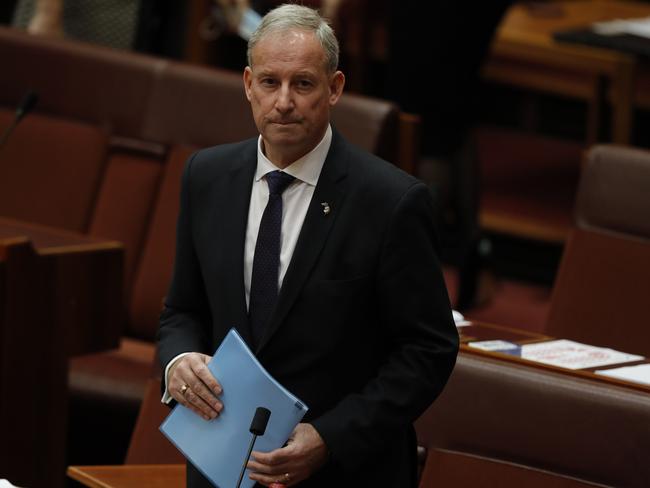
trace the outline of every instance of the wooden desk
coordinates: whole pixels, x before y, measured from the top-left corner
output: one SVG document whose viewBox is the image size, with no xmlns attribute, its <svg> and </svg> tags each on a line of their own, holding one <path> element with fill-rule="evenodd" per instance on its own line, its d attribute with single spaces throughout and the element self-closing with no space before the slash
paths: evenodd
<svg viewBox="0 0 650 488">
<path fill-rule="evenodd" d="M 69 477 L 81 483 L 85 486 L 93 488 L 183 488 L 186 486 L 185 477 L 186 465 L 122 465 L 120 466 L 72 466 L 68 468 L 67 473 Z"/>
<path fill-rule="evenodd" d="M 488 80 L 528 89 L 543 91 L 584 100 L 588 105 L 587 144 L 597 142 L 603 102 L 609 100 L 612 107 L 611 122 L 613 142 L 625 144 L 630 142 L 632 126 L 632 116 L 635 98 L 634 94 L 635 78 L 640 66 L 635 56 L 607 49 L 556 42 L 551 36 L 556 31 L 585 27 L 594 22 L 621 18 L 650 17 L 650 4 L 618 0 L 594 1 L 561 1 L 549 3 L 537 9 L 519 3 L 512 6 L 501 23 L 491 48 L 491 52 L 483 70 L 483 77 Z"/>
<path fill-rule="evenodd" d="M 4 250 L 0 255 L 1 261 L 12 255 L 20 261 L 13 270 L 15 274 L 12 279 L 26 283 L 26 293 L 32 288 L 30 299 L 50 300 L 50 303 L 41 303 L 47 310 L 49 319 L 61 324 L 69 357 L 116 348 L 119 344 L 124 315 L 122 292 L 122 272 L 123 250 L 121 243 L 30 223 L 0 217 L 0 245 Z M 36 294 L 35 290 L 38 285 L 46 287 L 49 293 Z M 36 275 L 29 276 L 28 269 Z"/>
<path fill-rule="evenodd" d="M 471 321 L 469 325 L 457 328 L 462 346 L 466 346 L 470 342 L 475 341 L 496 340 L 498 339 L 515 343 L 522 344 L 543 341 L 552 339 L 552 337 L 542 334 L 500 325 Z"/>
<path fill-rule="evenodd" d="M 499 339 L 521 345 L 531 343 L 553 340 L 554 338 L 546 335 L 490 324 L 473 322 L 472 325 L 459 328 L 462 353 L 494 358 L 503 361 L 529 367 L 555 372 L 566 376 L 577 377 L 611 385 L 621 386 L 629 389 L 650 393 L 650 385 L 646 385 L 595 374 L 596 370 L 650 363 L 650 359 L 647 358 L 639 361 L 621 364 L 614 364 L 601 367 L 573 370 L 527 360 L 514 355 L 483 350 L 467 345 L 473 341 L 494 340 Z"/>
<path fill-rule="evenodd" d="M 2 435 L 0 446 L 0 474 L 20 486 L 59 488 L 65 483 L 65 443 L 67 423 L 67 392 L 68 358 L 75 355 L 109 349 L 118 346 L 123 320 L 122 273 L 123 250 L 121 244 L 36 225 L 0 218 L 0 399 L 0 431 Z"/>
</svg>

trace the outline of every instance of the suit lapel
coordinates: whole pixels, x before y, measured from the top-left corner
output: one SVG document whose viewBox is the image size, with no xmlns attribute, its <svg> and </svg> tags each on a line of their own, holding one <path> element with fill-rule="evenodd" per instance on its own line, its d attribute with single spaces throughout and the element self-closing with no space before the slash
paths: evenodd
<svg viewBox="0 0 650 488">
<path fill-rule="evenodd" d="M 244 274 L 244 253 L 247 223 L 252 185 L 257 163 L 256 142 L 242 153 L 241 160 L 236 162 L 230 172 L 227 184 L 223 189 L 217 209 L 227 209 L 222 215 L 219 232 L 220 238 L 214 242 L 223 242 L 223 251 L 224 261 L 223 265 L 224 279 L 229 281 L 229 286 L 225 286 L 226 294 L 225 298 L 227 306 L 233 310 L 234 322 L 228 326 L 234 326 L 247 343 L 252 344 L 250 327 L 245 300 Z"/>
<path fill-rule="evenodd" d="M 257 353 L 265 346 L 278 328 L 282 323 L 299 294 L 318 258 L 341 207 L 345 195 L 344 182 L 347 175 L 347 156 L 346 143 L 334 130 L 331 146 L 321 173 L 311 201 L 290 263 L 285 275 L 275 311 L 263 338 L 257 348 Z M 329 207 L 329 213 L 325 213 L 323 203 L 327 203 Z"/>
</svg>

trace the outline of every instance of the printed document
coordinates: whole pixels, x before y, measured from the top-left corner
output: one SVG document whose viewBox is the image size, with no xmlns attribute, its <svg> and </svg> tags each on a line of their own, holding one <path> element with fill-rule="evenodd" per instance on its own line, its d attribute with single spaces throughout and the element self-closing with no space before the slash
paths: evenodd
<svg viewBox="0 0 650 488">
<path fill-rule="evenodd" d="M 595 373 L 601 375 L 647 385 L 650 385 L 650 364 L 639 364 L 639 365 L 616 368 L 605 370 L 601 370 L 595 371 Z"/>
<path fill-rule="evenodd" d="M 526 344 L 522 346 L 521 357 L 524 359 L 574 370 L 642 360 L 643 356 L 636 355 L 620 352 L 612 349 L 593 346 L 567 340 L 552 340 L 540 343 Z"/>
</svg>

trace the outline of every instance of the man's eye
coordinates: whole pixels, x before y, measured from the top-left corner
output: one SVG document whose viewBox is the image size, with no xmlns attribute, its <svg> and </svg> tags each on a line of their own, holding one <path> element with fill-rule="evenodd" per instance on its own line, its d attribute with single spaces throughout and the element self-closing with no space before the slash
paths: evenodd
<svg viewBox="0 0 650 488">
<path fill-rule="evenodd" d="M 272 86 L 275 84 L 275 80 L 270 78 L 264 78 L 260 80 L 260 83 L 265 86 Z"/>
<path fill-rule="evenodd" d="M 304 79 L 306 80 L 299 80 L 298 82 L 298 86 L 301 88 L 309 88 L 313 86 L 313 82 L 312 84 L 311 80 L 308 80 Z"/>
</svg>

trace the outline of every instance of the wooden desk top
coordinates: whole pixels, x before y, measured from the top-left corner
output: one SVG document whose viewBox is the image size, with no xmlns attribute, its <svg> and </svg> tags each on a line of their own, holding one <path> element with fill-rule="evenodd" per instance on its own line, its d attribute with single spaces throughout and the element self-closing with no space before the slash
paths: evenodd
<svg viewBox="0 0 650 488">
<path fill-rule="evenodd" d="M 637 63 L 634 56 L 618 51 L 586 45 L 558 42 L 553 39 L 553 32 L 585 27 L 594 22 L 619 18 L 641 17 L 650 16 L 650 5 L 636 2 L 618 1 L 560 1 L 541 4 L 537 8 L 524 4 L 515 4 L 509 8 L 498 28 L 491 46 L 490 54 L 483 68 L 483 76 L 489 80 L 588 100 L 597 96 L 598 80 L 604 77 L 621 90 L 628 90 Z M 624 126 L 622 137 L 628 137 L 628 129 Z M 624 99 L 625 110 L 629 112 L 629 101 Z"/>
<path fill-rule="evenodd" d="M 526 49 L 533 48 L 548 52 L 563 53 L 580 58 L 590 58 L 597 62 L 604 60 L 602 69 L 609 70 L 607 64 L 634 63 L 636 68 L 635 79 L 637 85 L 634 93 L 635 103 L 643 107 L 650 107 L 650 96 L 647 91 L 650 84 L 650 68 L 647 62 L 635 63 L 634 56 L 595 46 L 585 46 L 554 41 L 552 37 L 554 32 L 588 27 L 591 23 L 619 19 L 641 18 L 650 16 L 650 5 L 646 2 L 617 0 L 565 1 L 540 4 L 537 8 L 519 4 L 513 5 L 504 17 L 497 31 L 492 47 L 493 56 L 506 55 L 513 52 L 525 54 Z M 581 66 L 582 62 L 578 62 L 576 66 Z"/>
<path fill-rule="evenodd" d="M 464 326 L 457 329 L 459 333 L 461 344 L 466 344 L 473 341 L 500 340 L 508 341 L 520 344 L 549 340 L 553 339 L 552 337 L 542 334 L 500 325 L 471 321 L 470 325 Z"/>
<path fill-rule="evenodd" d="M 552 38 L 552 34 L 557 31 L 586 27 L 595 22 L 619 19 L 639 18 L 650 16 L 650 4 L 639 2 L 619 0 L 605 0 L 577 1 L 573 0 L 547 3 L 537 5 L 517 4 L 510 8 L 503 20 L 497 33 L 497 39 L 505 41 L 510 40 L 547 45 Z"/>
<path fill-rule="evenodd" d="M 185 479 L 186 465 L 121 465 L 117 466 L 71 466 L 66 470 L 69 477 L 88 487 L 97 488 L 184 488 L 186 484 Z"/>
<path fill-rule="evenodd" d="M 523 55 L 522 61 L 529 60 L 531 55 L 535 61 L 547 61 L 554 64 L 583 71 L 610 71 L 622 62 L 633 63 L 634 56 L 610 49 L 555 41 L 552 36 L 554 32 L 573 29 L 585 28 L 595 22 L 619 19 L 650 17 L 650 4 L 638 2 L 615 0 L 591 1 L 561 1 L 543 4 L 535 7 L 525 4 L 515 4 L 507 12 L 499 26 L 492 45 L 492 52 L 496 55 Z"/>
<path fill-rule="evenodd" d="M 644 392 L 650 394 L 650 385 L 632 382 L 595 374 L 594 371 L 619 367 L 650 363 L 648 358 L 638 361 L 621 364 L 615 364 L 599 367 L 575 370 L 568 369 L 524 359 L 518 356 L 499 352 L 483 350 L 469 346 L 469 342 L 499 339 L 521 345 L 529 343 L 548 341 L 556 338 L 537 333 L 490 324 L 474 322 L 467 326 L 458 328 L 461 342 L 461 352 L 469 354 L 488 357 L 528 367 L 532 367 L 566 375 L 590 380 Z"/>
<path fill-rule="evenodd" d="M 0 217 L 0 265 L 5 265 L 5 261 L 12 262 L 4 267 L 12 271 L 5 286 L 14 290 L 24 290 L 18 295 L 14 291 L 12 304 L 15 310 L 28 310 L 34 300 L 28 282 L 33 282 L 39 277 L 40 295 L 36 303 L 47 309 L 47 321 L 59 330 L 61 335 L 65 338 L 68 355 L 73 356 L 112 349 L 119 345 L 123 323 L 123 278 L 122 273 L 124 250 L 119 242 L 31 223 Z"/>
<path fill-rule="evenodd" d="M 45 226 L 39 224 L 26 222 L 0 217 L 0 241 L 11 240 L 18 238 L 27 238 L 32 242 L 35 249 L 41 254 L 64 251 L 70 251 L 76 248 L 87 250 L 112 249 L 120 249 L 122 246 L 119 242 Z"/>
</svg>

